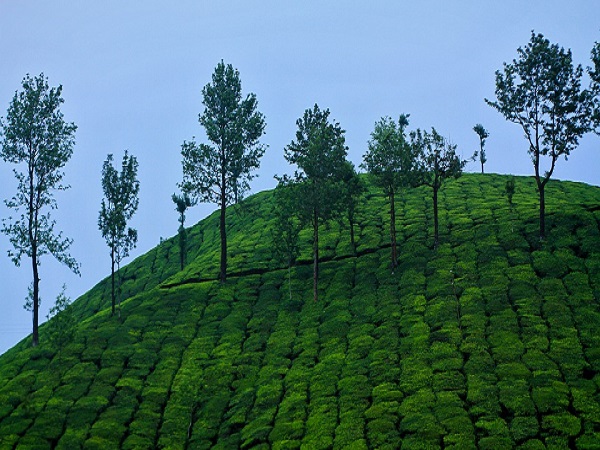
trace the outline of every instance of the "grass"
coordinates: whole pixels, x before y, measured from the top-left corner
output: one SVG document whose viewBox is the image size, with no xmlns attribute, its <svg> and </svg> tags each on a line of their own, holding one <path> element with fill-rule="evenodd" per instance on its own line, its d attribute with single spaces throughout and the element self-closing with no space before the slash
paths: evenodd
<svg viewBox="0 0 600 450">
<path fill-rule="evenodd" d="M 218 217 L 214 214 L 190 229 L 187 268 L 179 272 L 177 240 L 171 238 L 122 269 L 123 285 L 122 321 L 110 317 L 109 280 L 105 280 L 72 304 L 79 321 L 72 341 L 58 349 L 45 342 L 46 325 L 41 327 L 41 345 L 33 350 L 29 337 L 0 357 L 0 449 L 152 448 L 365 449 L 400 449 L 598 448 L 600 430 L 600 189 L 577 183 L 551 181 L 547 188 L 547 242 L 537 239 L 537 201 L 532 178 L 517 177 L 512 209 L 504 194 L 505 176 L 469 174 L 446 184 L 440 194 L 440 247 L 434 252 L 431 198 L 425 188 L 406 191 L 398 202 L 399 268 L 390 273 L 386 198 L 371 185 L 358 211 L 357 256 L 351 250 L 347 224 L 324 226 L 319 303 L 312 302 L 310 232 L 302 232 L 302 253 L 292 275 L 290 300 L 286 268 L 277 266 L 270 243 L 272 193 L 259 193 L 229 211 L 230 276 L 225 286 L 216 282 L 219 264 Z"/>
</svg>

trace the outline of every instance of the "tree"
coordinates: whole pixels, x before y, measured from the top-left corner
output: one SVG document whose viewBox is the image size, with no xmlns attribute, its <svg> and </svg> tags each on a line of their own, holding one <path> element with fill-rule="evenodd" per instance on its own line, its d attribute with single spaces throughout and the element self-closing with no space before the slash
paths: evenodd
<svg viewBox="0 0 600 450">
<path fill-rule="evenodd" d="M 551 44 L 543 35 L 532 32 L 531 39 L 525 48 L 518 47 L 519 60 L 514 59 L 511 64 L 504 63 L 503 71 L 496 71 L 496 101 L 485 100 L 491 106 L 497 110 L 508 120 L 521 125 L 529 145 L 528 151 L 532 160 L 539 198 L 540 240 L 545 239 L 545 186 L 553 174 L 557 160 L 563 155 L 566 159 L 577 146 L 582 135 L 589 131 L 593 96 L 590 91 L 581 88 L 581 79 L 583 71 L 580 65 L 573 67 L 571 50 L 566 51 L 555 44 Z M 545 173 L 542 164 L 542 158 L 547 156 L 550 160 Z"/>
<path fill-rule="evenodd" d="M 294 207 L 298 214 L 302 224 L 311 224 L 313 229 L 313 287 L 314 301 L 318 300 L 319 225 L 338 216 L 341 209 L 342 175 L 347 153 L 345 142 L 344 131 L 337 122 L 330 123 L 329 118 L 330 113 L 328 109 L 322 111 L 316 103 L 313 108 L 305 111 L 303 117 L 297 120 L 296 139 L 283 149 L 285 158 L 289 163 L 297 165 L 298 169 L 292 179 L 285 176 L 279 179 L 281 183 L 295 183 L 298 195 L 294 196 L 296 200 Z"/>
<path fill-rule="evenodd" d="M 67 343 L 71 341 L 73 337 L 76 320 L 71 304 L 71 299 L 67 297 L 65 293 L 67 285 L 63 285 L 61 293 L 57 297 L 54 305 L 49 311 L 47 318 L 48 319 L 47 326 L 48 336 L 51 343 L 55 345 L 60 349 Z"/>
<path fill-rule="evenodd" d="M 439 244 L 439 225 L 438 202 L 438 193 L 445 179 L 452 178 L 457 178 L 462 175 L 462 171 L 468 160 L 461 160 L 456 153 L 456 145 L 451 144 L 432 128 L 432 132 L 422 131 L 418 128 L 415 132 L 411 132 L 411 144 L 419 156 L 417 162 L 419 177 L 419 183 L 431 187 L 433 191 L 434 231 L 434 248 L 437 248 Z"/>
<path fill-rule="evenodd" d="M 408 125 L 408 114 L 401 114 L 397 123 L 387 116 L 375 123 L 375 127 L 368 144 L 368 151 L 363 157 L 363 167 L 372 175 L 376 185 L 382 188 L 390 203 L 390 224 L 391 258 L 392 272 L 397 266 L 396 224 L 395 197 L 398 191 L 415 183 L 416 154 L 415 149 L 407 142 L 405 130 Z"/>
<path fill-rule="evenodd" d="M 600 135 L 600 42 L 596 42 L 591 53 L 591 58 L 593 66 L 587 69 L 591 79 L 591 92 L 593 96 L 593 124 L 596 134 Z"/>
<path fill-rule="evenodd" d="M 183 182 L 180 186 L 182 190 L 204 202 L 211 202 L 220 205 L 220 231 L 221 243 L 220 280 L 225 283 L 227 271 L 227 242 L 225 212 L 228 205 L 238 202 L 249 188 L 249 181 L 254 177 L 251 172 L 259 167 L 259 160 L 264 153 L 265 147 L 257 141 L 264 134 L 265 124 L 264 116 L 257 109 L 256 94 L 250 93 L 242 100 L 241 83 L 238 71 L 233 68 L 231 64 L 225 65 L 222 60 L 217 66 L 212 76 L 212 82 L 206 85 L 202 91 L 205 108 L 203 113 L 199 115 L 199 122 L 205 129 L 208 140 L 214 145 L 198 144 L 193 140 L 184 142 L 182 148 Z"/>
<path fill-rule="evenodd" d="M 181 270 L 183 270 L 185 265 L 187 242 L 187 234 L 184 226 L 185 218 L 185 212 L 188 208 L 197 205 L 197 200 L 191 197 L 185 192 L 179 195 L 174 193 L 172 199 L 176 206 L 176 210 L 180 215 L 178 220 L 180 224 L 178 231 L 180 252 L 180 262 Z"/>
<path fill-rule="evenodd" d="M 508 200 L 510 208 L 512 209 L 513 205 L 513 198 L 515 191 L 515 182 L 514 177 L 511 176 L 506 182 L 505 185 L 505 190 Z"/>
<path fill-rule="evenodd" d="M 119 272 L 121 261 L 128 256 L 131 249 L 135 248 L 137 241 L 137 230 L 127 227 L 127 222 L 132 218 L 138 207 L 139 182 L 137 178 L 138 163 L 136 157 L 125 151 L 122 161 L 122 168 L 120 173 L 113 165 L 113 155 L 109 154 L 103 164 L 102 173 L 102 186 L 104 194 L 99 215 L 98 226 L 110 250 L 111 262 L 111 315 L 115 314 L 115 266 Z M 121 283 L 119 278 L 119 290 Z"/>
<path fill-rule="evenodd" d="M 288 270 L 288 275 L 289 297 L 292 301 L 291 278 L 291 268 L 294 264 L 299 254 L 299 248 L 298 239 L 302 226 L 297 216 L 294 212 L 294 208 L 298 201 L 297 185 L 283 182 L 279 183 L 274 192 L 275 205 L 274 210 L 275 224 L 272 235 L 273 239 L 273 245 L 276 255 L 286 263 Z"/>
<path fill-rule="evenodd" d="M 64 174 L 61 170 L 71 157 L 75 141 L 74 137 L 77 126 L 73 123 L 66 123 L 59 108 L 64 101 L 61 96 L 62 86 L 50 88 L 44 73 L 32 78 L 28 74 L 22 81 L 23 90 L 15 94 L 9 106 L 5 120 L 0 119 L 0 155 L 4 161 L 17 165 L 18 169 L 13 170 L 18 183 L 17 192 L 13 198 L 5 201 L 7 207 L 15 210 L 21 216 L 15 219 L 11 217 L 3 220 L 1 231 L 7 235 L 15 250 L 8 253 L 14 264 L 19 267 L 23 254 L 31 259 L 33 275 L 31 294 L 31 305 L 33 320 L 32 345 L 37 346 L 39 342 L 39 285 L 40 281 L 39 270 L 42 256 L 49 253 L 75 273 L 79 275 L 79 264 L 67 252 L 73 240 L 62 237 L 62 232 L 56 234 L 54 229 L 56 222 L 51 218 L 50 210 L 58 208 L 53 192 L 64 190 L 69 187 L 61 184 Z"/>
<path fill-rule="evenodd" d="M 476 132 L 480 139 L 480 148 L 479 152 L 475 152 L 474 156 L 476 159 L 479 155 L 481 166 L 481 173 L 484 174 L 484 165 L 487 160 L 485 153 L 484 147 L 486 139 L 489 137 L 489 132 L 480 124 L 476 124 L 473 129 Z"/>
<path fill-rule="evenodd" d="M 362 180 L 356 171 L 354 165 L 349 161 L 345 161 L 343 166 L 341 175 L 342 183 L 342 190 L 340 199 L 343 208 L 346 212 L 346 217 L 348 221 L 350 229 L 350 237 L 353 253 L 356 254 L 355 231 L 354 227 L 356 222 L 356 213 L 361 195 L 367 190 Z"/>
</svg>

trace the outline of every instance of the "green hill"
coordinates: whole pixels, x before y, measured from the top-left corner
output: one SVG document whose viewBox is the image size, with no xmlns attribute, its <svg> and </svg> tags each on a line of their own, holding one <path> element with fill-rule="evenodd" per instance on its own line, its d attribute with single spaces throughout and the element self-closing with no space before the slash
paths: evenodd
<svg viewBox="0 0 600 450">
<path fill-rule="evenodd" d="M 219 242 L 217 214 L 209 217 L 190 229 L 189 265 L 180 273 L 177 240 L 169 239 L 123 269 L 122 321 L 110 316 L 109 282 L 105 279 L 72 306 L 79 320 L 73 340 L 58 351 L 46 342 L 47 326 L 41 327 L 41 345 L 32 350 L 29 337 L 0 357 L 0 449 L 154 449 L 252 448 L 265 449 L 385 449 L 485 449 L 524 448 L 529 449 L 600 448 L 600 188 L 572 182 L 551 182 L 547 188 L 547 242 L 538 242 L 537 199 L 532 179 L 517 176 L 513 210 L 504 195 L 505 176 L 468 174 L 443 186 L 440 198 L 440 248 L 432 250 L 433 219 L 430 192 L 424 188 L 410 190 L 398 201 L 397 222 L 400 264 L 394 275 L 390 271 L 387 203 L 382 193 L 370 185 L 360 208 L 357 255 L 353 256 L 346 224 L 323 227 L 320 301 L 312 302 L 310 231 L 303 232 L 303 253 L 292 273 L 291 300 L 286 269 L 273 258 L 271 240 L 272 193 L 259 193 L 229 211 L 230 276 L 225 286 L 218 283 Z"/>
</svg>

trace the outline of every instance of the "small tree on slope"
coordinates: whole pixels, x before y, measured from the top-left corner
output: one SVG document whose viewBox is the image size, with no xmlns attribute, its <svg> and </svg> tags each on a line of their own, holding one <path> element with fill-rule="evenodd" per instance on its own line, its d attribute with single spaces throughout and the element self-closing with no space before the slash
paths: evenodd
<svg viewBox="0 0 600 450">
<path fill-rule="evenodd" d="M 322 110 L 315 104 L 313 108 L 305 111 L 303 117 L 297 120 L 298 129 L 296 133 L 296 137 L 284 150 L 284 156 L 289 163 L 297 165 L 298 169 L 292 179 L 284 176 L 279 181 L 285 183 L 292 183 L 296 185 L 296 191 L 294 208 L 303 224 L 311 224 L 313 229 L 313 294 L 315 302 L 318 298 L 319 225 L 340 215 L 343 167 L 346 161 L 347 149 L 345 142 L 344 132 L 338 123 L 329 121 L 329 109 Z"/>
<path fill-rule="evenodd" d="M 434 248 L 437 248 L 439 244 L 439 225 L 438 202 L 438 193 L 445 179 L 460 177 L 467 160 L 461 160 L 456 153 L 456 145 L 451 144 L 432 128 L 432 132 L 422 131 L 418 128 L 415 132 L 411 132 L 411 144 L 418 154 L 418 161 L 419 183 L 431 187 L 433 191 L 434 229 Z"/>
<path fill-rule="evenodd" d="M 180 267 L 182 271 L 185 265 L 187 244 L 187 233 L 184 225 L 185 219 L 185 213 L 187 209 L 196 205 L 197 201 L 196 199 L 190 197 L 187 193 L 179 194 L 172 194 L 172 200 L 176 206 L 176 210 L 180 215 L 178 220 L 180 224 L 178 230 L 180 253 Z"/>
<path fill-rule="evenodd" d="M 101 205 L 98 222 L 99 228 L 110 250 L 111 262 L 111 315 L 115 314 L 115 269 L 119 270 L 121 261 L 129 255 L 130 250 L 134 248 L 137 242 L 137 230 L 127 227 L 127 223 L 132 217 L 136 211 L 138 206 L 139 181 L 137 179 L 138 162 L 135 156 L 130 156 L 126 150 L 122 160 L 122 168 L 120 174 L 113 166 L 113 155 L 109 154 L 102 167 L 102 186 L 104 194 Z"/>
<path fill-rule="evenodd" d="M 391 253 L 391 261 L 392 271 L 397 267 L 396 223 L 396 215 L 395 196 L 400 190 L 412 185 L 415 181 L 416 155 L 415 148 L 407 142 L 405 130 L 408 125 L 408 115 L 401 114 L 397 123 L 387 116 L 375 123 L 375 127 L 368 144 L 368 151 L 363 157 L 363 166 L 373 177 L 376 184 L 382 188 L 389 200 Z"/>
<path fill-rule="evenodd" d="M 476 151 L 474 155 L 475 158 L 479 157 L 481 165 L 481 173 L 484 174 L 484 165 L 487 160 L 484 148 L 485 142 L 489 136 L 489 132 L 480 124 L 476 124 L 473 129 L 479 137 L 480 141 L 480 148 L 478 152 Z"/>
<path fill-rule="evenodd" d="M 279 183 L 274 192 L 274 198 L 275 202 L 274 209 L 275 223 L 272 235 L 273 239 L 273 246 L 277 256 L 283 260 L 287 266 L 288 270 L 288 277 L 289 297 L 292 301 L 291 278 L 291 268 L 294 264 L 299 254 L 299 234 L 302 227 L 295 211 L 295 206 L 298 200 L 297 198 L 296 185 L 292 183 L 286 183 L 282 181 Z"/>
<path fill-rule="evenodd" d="M 13 198 L 5 201 L 6 205 L 17 212 L 22 211 L 19 218 L 3 220 L 1 231 L 7 235 L 15 250 L 8 253 L 15 265 L 19 267 L 23 254 L 31 259 L 33 278 L 30 298 L 33 320 L 32 344 L 37 347 L 39 340 L 39 279 L 40 257 L 49 253 L 79 275 L 79 264 L 67 253 L 72 241 L 54 232 L 55 221 L 51 219 L 49 210 L 56 209 L 57 205 L 52 192 L 69 188 L 60 184 L 64 175 L 61 170 L 71 157 L 73 150 L 76 124 L 65 122 L 59 107 L 64 101 L 61 96 L 62 86 L 50 89 L 46 78 L 42 74 L 32 79 L 28 74 L 22 81 L 23 90 L 15 94 L 9 106 L 5 120 L 0 120 L 0 156 L 4 161 L 24 167 L 22 171 L 15 169 L 14 173 L 18 183 L 17 192 Z"/>
<path fill-rule="evenodd" d="M 356 254 L 355 229 L 357 208 L 358 208 L 360 197 L 366 191 L 366 187 L 356 171 L 354 166 L 351 161 L 346 161 L 342 168 L 342 190 L 341 197 L 342 207 L 346 214 L 350 230 L 350 240 L 353 253 Z"/>
<path fill-rule="evenodd" d="M 581 88 L 582 69 L 580 65 L 573 67 L 571 51 L 566 51 L 555 44 L 551 44 L 543 35 L 532 32 L 530 41 L 524 48 L 518 47 L 519 59 L 504 65 L 503 71 L 496 71 L 496 101 L 484 100 L 491 106 L 496 109 L 508 120 L 521 125 L 529 145 L 528 150 L 532 160 L 539 198 L 539 232 L 541 241 L 546 238 L 545 219 L 545 186 L 553 174 L 557 160 L 563 155 L 566 159 L 577 146 L 582 135 L 591 130 L 590 124 L 593 96 L 591 92 Z M 542 164 L 542 157 L 550 157 L 548 169 L 544 171 Z"/>
</svg>

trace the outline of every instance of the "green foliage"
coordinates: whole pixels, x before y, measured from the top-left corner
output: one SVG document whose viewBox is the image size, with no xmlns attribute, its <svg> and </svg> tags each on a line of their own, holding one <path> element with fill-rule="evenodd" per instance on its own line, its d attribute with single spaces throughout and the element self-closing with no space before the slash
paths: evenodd
<svg viewBox="0 0 600 450">
<path fill-rule="evenodd" d="M 65 295 L 66 285 L 63 285 L 62 292 L 58 295 L 54 306 L 49 311 L 47 318 L 48 319 L 47 330 L 49 341 L 60 349 L 67 343 L 71 341 L 74 335 L 75 319 L 71 306 L 71 300 Z"/>
<path fill-rule="evenodd" d="M 551 220 L 550 236 L 568 230 L 571 237 L 566 248 L 557 243 L 540 245 L 535 234 L 535 204 L 521 191 L 513 214 L 515 239 L 509 242 L 506 226 L 511 226 L 506 204 L 500 201 L 506 176 L 467 174 L 447 186 L 439 200 L 453 234 L 434 253 L 428 247 L 423 225 L 428 195 L 425 189 L 406 189 L 398 217 L 400 261 L 396 276 L 389 273 L 389 248 L 379 247 L 387 235 L 384 193 L 363 177 L 369 190 L 361 199 L 361 233 L 357 233 L 357 256 L 339 246 L 347 229 L 334 223 L 320 228 L 332 259 L 321 264 L 321 301 L 311 302 L 310 244 L 301 238 L 291 285 L 283 261 L 259 261 L 274 256 L 270 238 L 275 223 L 272 193 L 249 197 L 230 222 L 232 241 L 246 243 L 231 271 L 245 275 L 231 276 L 226 284 L 218 283 L 218 224 L 214 215 L 190 229 L 190 262 L 181 273 L 177 245 L 171 240 L 123 268 L 124 278 L 138 277 L 123 302 L 124 321 L 110 320 L 110 303 L 101 298 L 111 291 L 109 278 L 70 306 L 78 322 L 74 337 L 59 350 L 48 344 L 29 350 L 24 343 L 0 357 L 0 447 L 91 448 L 423 448 L 594 448 L 600 416 L 600 354 L 598 297 L 600 278 L 598 219 L 579 200 L 600 204 L 600 190 L 575 183 L 553 182 L 555 209 L 565 211 Z M 532 187 L 533 180 L 519 177 L 518 186 Z M 40 328 L 45 341 L 49 326 Z M 295 299 L 287 300 L 290 286 Z"/>
</svg>

